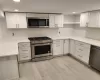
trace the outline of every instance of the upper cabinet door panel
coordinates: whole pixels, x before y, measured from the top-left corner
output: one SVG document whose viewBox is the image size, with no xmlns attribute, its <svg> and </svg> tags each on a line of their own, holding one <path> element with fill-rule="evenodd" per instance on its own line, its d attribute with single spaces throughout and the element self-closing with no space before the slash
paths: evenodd
<svg viewBox="0 0 100 80">
<path fill-rule="evenodd" d="M 82 13 L 80 16 L 80 27 L 87 27 L 89 18 L 89 13 Z"/>
<path fill-rule="evenodd" d="M 18 21 L 17 17 L 18 19 L 18 15 L 15 13 L 6 13 L 6 16 L 7 28 L 17 28 Z"/>
<path fill-rule="evenodd" d="M 26 13 L 18 13 L 18 28 L 27 28 L 27 22 L 26 17 Z"/>
<path fill-rule="evenodd" d="M 58 27 L 63 27 L 63 23 L 64 19 L 63 21 L 63 15 L 55 15 L 55 25 Z"/>
<path fill-rule="evenodd" d="M 6 13 L 6 16 L 7 28 L 27 28 L 26 14 L 27 13 Z"/>
<path fill-rule="evenodd" d="M 89 15 L 89 20 L 88 27 L 99 27 L 99 12 L 97 11 L 92 11 L 94 12 L 90 12 Z"/>
<path fill-rule="evenodd" d="M 51 28 L 55 28 L 55 14 L 49 14 L 49 27 Z"/>
</svg>

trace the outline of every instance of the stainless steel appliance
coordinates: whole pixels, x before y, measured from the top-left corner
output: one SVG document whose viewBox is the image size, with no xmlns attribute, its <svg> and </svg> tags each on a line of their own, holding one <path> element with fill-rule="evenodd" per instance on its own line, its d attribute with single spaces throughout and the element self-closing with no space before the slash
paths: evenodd
<svg viewBox="0 0 100 80">
<path fill-rule="evenodd" d="M 49 14 L 28 14 L 27 17 L 27 22 L 28 28 L 48 28 L 49 26 Z"/>
<path fill-rule="evenodd" d="M 33 59 L 37 59 L 38 57 L 38 59 L 42 58 L 46 57 L 44 58 L 48 58 L 52 56 L 53 55 L 52 52 L 52 39 L 47 37 L 31 37 L 29 38 L 31 45 L 32 60 Z"/>
<path fill-rule="evenodd" d="M 90 57 L 89 62 L 90 66 L 100 71 L 100 47 L 94 46 L 92 46 L 91 49 L 90 53 Z"/>
</svg>

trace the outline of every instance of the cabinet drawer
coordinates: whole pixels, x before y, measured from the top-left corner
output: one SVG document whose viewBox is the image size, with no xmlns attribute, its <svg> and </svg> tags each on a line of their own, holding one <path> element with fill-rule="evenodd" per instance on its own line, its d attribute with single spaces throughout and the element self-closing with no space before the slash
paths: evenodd
<svg viewBox="0 0 100 80">
<path fill-rule="evenodd" d="M 81 46 L 82 47 L 89 48 L 91 46 L 88 44 L 83 42 L 77 41 L 75 41 L 75 45 Z"/>
<path fill-rule="evenodd" d="M 19 47 L 30 47 L 30 43 L 28 42 L 20 42 L 22 43 L 18 43 Z"/>
<path fill-rule="evenodd" d="M 29 53 L 31 51 L 30 48 L 28 49 L 19 49 L 19 53 Z"/>
<path fill-rule="evenodd" d="M 19 60 L 21 61 L 22 60 L 26 60 L 31 59 L 31 55 L 30 55 L 26 53 L 23 53 L 19 55 Z"/>
</svg>

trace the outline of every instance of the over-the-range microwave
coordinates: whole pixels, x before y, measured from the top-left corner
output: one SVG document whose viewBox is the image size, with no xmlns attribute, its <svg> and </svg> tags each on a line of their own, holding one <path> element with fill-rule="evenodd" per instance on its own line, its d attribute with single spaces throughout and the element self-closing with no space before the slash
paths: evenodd
<svg viewBox="0 0 100 80">
<path fill-rule="evenodd" d="M 27 18 L 27 22 L 28 28 L 48 28 L 49 26 L 49 17 L 48 17 L 44 15 L 38 14 L 37 16 L 35 13 L 35 16 L 28 16 Z"/>
</svg>

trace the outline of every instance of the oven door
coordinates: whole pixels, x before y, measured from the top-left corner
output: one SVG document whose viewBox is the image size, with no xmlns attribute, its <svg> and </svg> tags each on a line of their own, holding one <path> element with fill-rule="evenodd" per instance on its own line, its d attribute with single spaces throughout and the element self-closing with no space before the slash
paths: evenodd
<svg viewBox="0 0 100 80">
<path fill-rule="evenodd" d="M 43 44 L 38 44 L 32 45 L 32 58 L 40 57 L 53 55 L 52 54 L 52 44 L 50 43 L 47 43 Z"/>
</svg>

